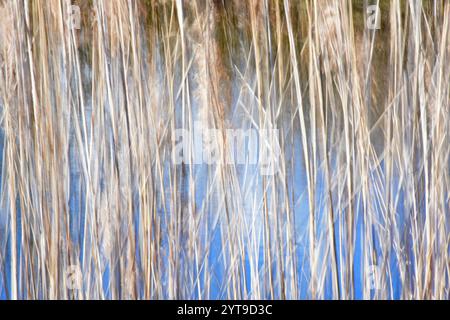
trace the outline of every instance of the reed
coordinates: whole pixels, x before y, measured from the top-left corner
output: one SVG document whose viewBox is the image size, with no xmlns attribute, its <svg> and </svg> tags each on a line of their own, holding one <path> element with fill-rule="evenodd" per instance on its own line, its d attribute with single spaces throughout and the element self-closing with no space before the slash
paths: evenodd
<svg viewBox="0 0 450 320">
<path fill-rule="evenodd" d="M 259 1 L 107 0 L 0 0 L 0 164 L 0 299 L 449 299 L 450 270 L 450 2 L 441 0 L 318 1 L 264 0 Z M 278 164 L 272 174 L 264 174 L 264 163 L 253 164 L 245 142 L 238 150 L 233 142 L 235 131 L 254 132 L 267 152 L 266 157 Z M 215 130 L 203 138 L 216 161 L 198 161 L 197 125 Z M 366 7 L 374 4 L 380 6 L 380 30 L 366 27 L 371 17 Z M 183 152 L 184 163 L 176 164 L 173 157 L 181 138 L 186 145 Z M 231 153 L 245 163 L 228 162 Z"/>
</svg>

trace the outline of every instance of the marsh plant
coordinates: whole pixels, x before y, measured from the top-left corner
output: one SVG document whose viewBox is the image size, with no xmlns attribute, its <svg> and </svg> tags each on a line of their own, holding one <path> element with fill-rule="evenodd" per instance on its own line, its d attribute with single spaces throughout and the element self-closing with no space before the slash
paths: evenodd
<svg viewBox="0 0 450 320">
<path fill-rule="evenodd" d="M 113 0 L 0 0 L 0 299 L 179 299 L 449 299 L 450 291 L 450 1 L 442 0 Z M 207 129 L 196 135 L 197 127 Z"/>
</svg>

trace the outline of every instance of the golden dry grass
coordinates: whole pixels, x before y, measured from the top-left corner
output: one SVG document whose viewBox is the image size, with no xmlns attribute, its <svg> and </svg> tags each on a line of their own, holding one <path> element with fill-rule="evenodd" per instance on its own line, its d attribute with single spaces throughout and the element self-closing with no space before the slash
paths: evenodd
<svg viewBox="0 0 450 320">
<path fill-rule="evenodd" d="M 450 5 L 449 1 L 381 0 L 382 30 L 365 29 L 363 1 L 263 0 L 230 1 L 120 0 L 73 1 L 80 7 L 81 29 L 71 28 L 67 21 L 71 11 L 70 2 L 60 0 L 4 0 L 0 2 L 0 124 L 2 137 L 0 235 L 0 295 L 9 299 L 203 299 L 214 298 L 245 299 L 357 299 L 449 299 L 450 192 Z M 177 129 L 193 130 L 196 121 L 222 132 L 213 139 L 223 160 L 230 151 L 224 134 L 228 128 L 258 129 L 279 128 L 278 135 L 269 138 L 268 145 L 279 139 L 282 152 L 279 170 L 267 177 L 247 165 L 175 165 L 172 161 Z M 83 276 L 75 289 L 68 271 L 75 265 Z M 373 283 L 367 280 L 376 266 Z"/>
</svg>

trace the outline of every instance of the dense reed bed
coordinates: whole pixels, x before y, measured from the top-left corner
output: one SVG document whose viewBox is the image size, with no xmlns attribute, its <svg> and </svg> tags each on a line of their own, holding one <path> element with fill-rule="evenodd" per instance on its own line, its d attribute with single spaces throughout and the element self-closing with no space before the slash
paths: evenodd
<svg viewBox="0 0 450 320">
<path fill-rule="evenodd" d="M 381 29 L 367 29 L 367 6 L 378 1 L 322 0 L 169 1 L 119 0 L 70 1 L 57 0 L 1 0 L 0 7 L 0 143 L 1 150 L 0 261 L 0 297 L 4 299 L 326 299 L 448 299 L 450 295 L 450 139 L 450 1 L 409 0 L 379 1 Z M 226 132 L 240 129 L 256 132 L 276 164 L 273 174 L 262 174 L 261 163 L 251 163 L 245 149 L 233 150 Z M 197 123 L 219 132 L 208 137 L 217 159 L 211 163 L 195 161 L 194 131 Z M 180 140 L 177 129 L 187 135 L 183 163 L 174 163 L 174 153 Z M 241 157 L 241 163 L 225 161 L 230 153 Z"/>
</svg>

